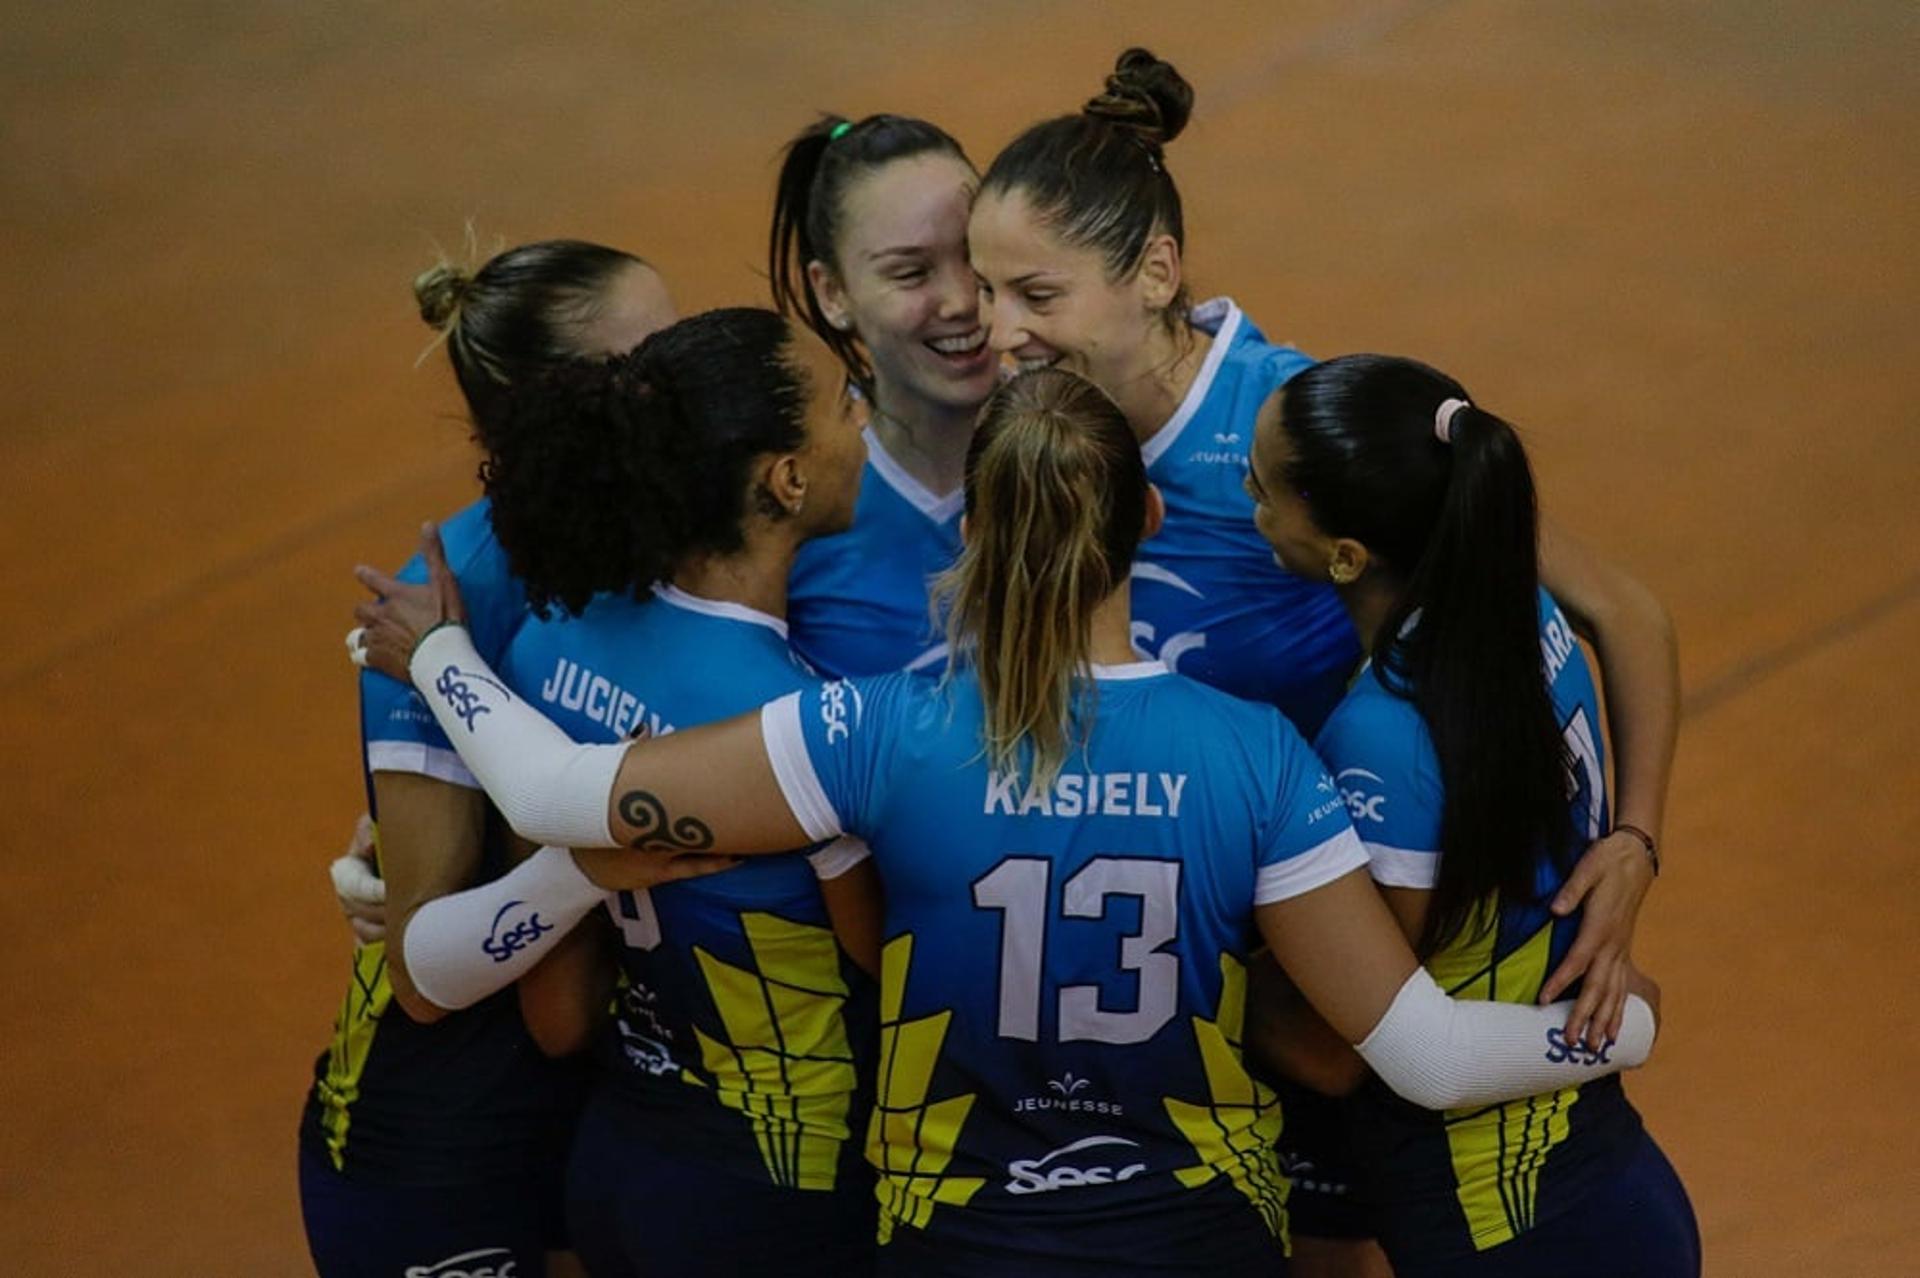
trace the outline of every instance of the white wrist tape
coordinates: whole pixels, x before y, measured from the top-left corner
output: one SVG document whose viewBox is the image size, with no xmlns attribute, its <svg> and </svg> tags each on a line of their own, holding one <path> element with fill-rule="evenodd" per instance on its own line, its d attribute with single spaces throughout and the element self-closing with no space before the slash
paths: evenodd
<svg viewBox="0 0 1920 1278">
<path fill-rule="evenodd" d="M 329 866 L 330 879 L 344 911 L 351 914 L 355 908 L 383 907 L 386 899 L 386 884 L 365 857 L 348 852 L 335 859 Z"/>
<path fill-rule="evenodd" d="M 871 848 L 857 836 L 843 835 L 825 846 L 807 855 L 818 881 L 828 881 L 839 877 L 871 857 Z"/>
<path fill-rule="evenodd" d="M 1642 1064 L 1650 1054 L 1656 1029 L 1650 1007 L 1638 996 L 1629 995 L 1620 1039 L 1591 1049 L 1565 1037 L 1564 1028 L 1572 1002 L 1542 1006 L 1452 999 L 1445 995 L 1423 967 L 1412 974 L 1371 1033 L 1356 1047 L 1360 1055 L 1397 1094 L 1422 1107 L 1436 1110 L 1495 1103 L 1571 1086 Z"/>
<path fill-rule="evenodd" d="M 412 677 L 446 736 L 512 828 L 527 840 L 566 847 L 618 847 L 610 831 L 607 814 L 612 792 L 627 744 L 578 745 L 546 717 L 510 691 L 480 657 L 465 627 L 446 625 L 434 630 L 416 646 L 409 665 Z"/>
<path fill-rule="evenodd" d="M 510 985 L 534 966 L 606 896 L 580 871 L 566 848 L 544 847 L 501 879 L 428 902 L 413 914 L 405 929 L 403 947 L 407 972 L 416 990 L 433 1004 L 449 1010 L 463 1009 Z"/>
</svg>

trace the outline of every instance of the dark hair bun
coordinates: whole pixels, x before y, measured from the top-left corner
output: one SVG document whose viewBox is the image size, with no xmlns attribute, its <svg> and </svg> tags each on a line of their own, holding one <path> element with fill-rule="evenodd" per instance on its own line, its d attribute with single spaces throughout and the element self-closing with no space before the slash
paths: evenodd
<svg viewBox="0 0 1920 1278">
<path fill-rule="evenodd" d="M 473 284 L 473 277 L 463 270 L 448 263 L 441 262 L 416 276 L 412 287 L 422 320 L 437 331 L 447 331 Z"/>
<path fill-rule="evenodd" d="M 1163 146 L 1178 137 L 1190 118 L 1194 96 L 1192 87 L 1172 65 L 1143 48 L 1132 47 L 1118 57 L 1113 73 L 1106 78 L 1104 91 L 1086 103 L 1083 113 L 1132 130 L 1154 146 Z"/>
</svg>

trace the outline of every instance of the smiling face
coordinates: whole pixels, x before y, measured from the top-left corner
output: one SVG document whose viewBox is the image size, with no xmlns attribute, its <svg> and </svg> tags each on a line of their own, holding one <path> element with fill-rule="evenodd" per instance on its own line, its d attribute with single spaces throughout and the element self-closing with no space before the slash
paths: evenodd
<svg viewBox="0 0 1920 1278">
<path fill-rule="evenodd" d="M 1136 267 L 1116 280 L 1102 252 L 1069 244 L 1039 217 L 1022 191 L 984 192 L 975 203 L 968 231 L 973 264 L 989 319 L 992 347 L 1026 367 L 1057 365 L 1087 377 L 1112 395 L 1151 368 L 1165 339 L 1164 312 L 1178 286 L 1177 249 L 1171 250 L 1172 280 L 1165 278 L 1171 239 L 1161 235 L 1150 242 Z"/>
<path fill-rule="evenodd" d="M 996 383 L 998 364 L 980 324 L 979 301 L 967 255 L 967 218 L 977 179 L 970 166 L 951 153 L 927 152 L 890 163 L 857 180 L 843 195 L 835 253 L 838 270 L 818 261 L 809 264 L 809 275 L 829 321 L 856 331 L 870 356 L 882 397 L 903 412 L 912 400 L 940 408 L 971 409 L 984 401 Z"/>
</svg>

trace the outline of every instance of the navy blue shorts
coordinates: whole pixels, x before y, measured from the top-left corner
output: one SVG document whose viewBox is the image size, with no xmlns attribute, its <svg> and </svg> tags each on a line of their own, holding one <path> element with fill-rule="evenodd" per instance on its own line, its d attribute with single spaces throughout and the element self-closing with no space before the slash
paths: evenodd
<svg viewBox="0 0 1920 1278">
<path fill-rule="evenodd" d="M 854 1152 L 841 1168 L 834 1191 L 791 1190 L 648 1145 L 643 1121 L 628 1116 L 621 1103 L 597 1092 L 581 1118 L 567 1177 L 567 1216 L 574 1250 L 594 1278 L 728 1278 L 746 1274 L 780 1274 L 784 1278 L 869 1278 L 873 1274 L 877 1207 L 871 1172 Z"/>
<path fill-rule="evenodd" d="M 1122 1278 L 1204 1273 L 1207 1278 L 1287 1278 L 1290 1266 L 1278 1240 L 1259 1226 L 1246 1232 L 1246 1244 L 1234 1258 L 1209 1257 L 1202 1265 L 1172 1269 L 1165 1265 L 1145 1266 L 1128 1265 L 1124 1254 L 1086 1261 L 955 1244 L 954 1240 L 932 1238 L 919 1229 L 898 1225 L 889 1243 L 879 1249 L 879 1278 L 1035 1278 Z"/>
<path fill-rule="evenodd" d="M 545 1178 L 522 1177 L 463 1185 L 417 1186 L 368 1183 L 337 1172 L 323 1155 L 302 1148 L 299 1166 L 301 1204 L 310 1252 L 320 1278 L 544 1278 L 547 1251 L 565 1249 L 558 1166 Z"/>
<path fill-rule="evenodd" d="M 1486 1252 L 1438 1260 L 1389 1251 L 1396 1278 L 1576 1278 L 1698 1278 L 1702 1267 L 1698 1227 L 1688 1196 L 1671 1163 L 1644 1131 L 1616 1174 L 1551 1220 Z"/>
<path fill-rule="evenodd" d="M 1375 1237 L 1368 1210 L 1358 1197 L 1357 1165 L 1349 1130 L 1353 1100 L 1327 1096 L 1281 1077 L 1273 1082 L 1280 1098 L 1284 1125 L 1277 1147 L 1282 1170 L 1292 1184 L 1287 1203 L 1291 1234 L 1296 1237 L 1331 1239 L 1367 1239 Z"/>
</svg>

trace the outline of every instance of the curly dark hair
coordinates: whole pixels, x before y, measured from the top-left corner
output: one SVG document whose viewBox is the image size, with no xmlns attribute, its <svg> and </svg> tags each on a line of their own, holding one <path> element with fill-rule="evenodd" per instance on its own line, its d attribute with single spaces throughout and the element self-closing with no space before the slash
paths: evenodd
<svg viewBox="0 0 1920 1278">
<path fill-rule="evenodd" d="M 537 614 L 546 617 L 553 603 L 577 615 L 597 592 L 642 593 L 692 554 L 724 554 L 742 549 L 749 463 L 757 456 L 794 450 L 803 444 L 810 388 L 807 374 L 791 357 L 792 332 L 783 317 L 760 308 L 728 308 L 692 316 L 654 334 L 629 354 L 604 360 L 571 360 L 514 389 L 481 469 L 496 535 Z M 767 496 L 758 499 L 760 513 L 781 518 L 785 511 Z"/>
</svg>

